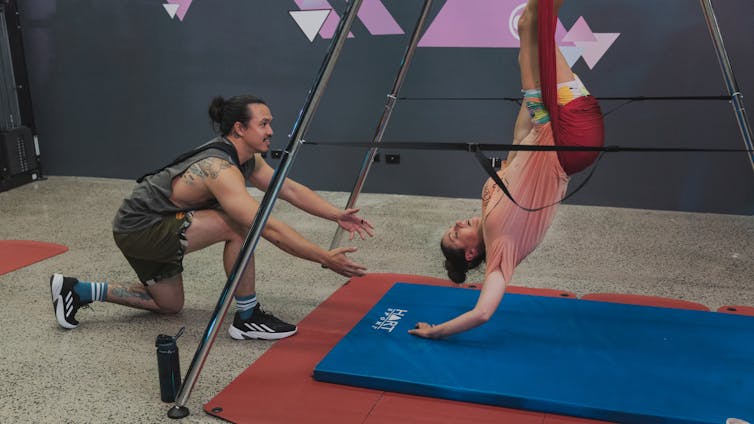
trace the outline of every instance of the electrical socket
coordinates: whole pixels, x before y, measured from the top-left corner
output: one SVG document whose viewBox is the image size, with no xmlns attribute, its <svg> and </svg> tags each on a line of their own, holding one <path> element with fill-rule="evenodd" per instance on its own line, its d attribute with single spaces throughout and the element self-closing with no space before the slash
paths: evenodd
<svg viewBox="0 0 754 424">
<path fill-rule="evenodd" d="M 388 164 L 399 164 L 400 162 L 400 155 L 398 154 L 385 154 L 385 162 Z"/>
</svg>

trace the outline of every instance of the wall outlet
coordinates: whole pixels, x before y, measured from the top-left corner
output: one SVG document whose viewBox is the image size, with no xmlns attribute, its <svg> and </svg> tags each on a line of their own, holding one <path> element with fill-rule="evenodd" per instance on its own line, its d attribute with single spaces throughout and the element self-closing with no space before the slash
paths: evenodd
<svg viewBox="0 0 754 424">
<path fill-rule="evenodd" d="M 400 162 L 400 155 L 398 154 L 385 154 L 385 162 L 388 164 L 399 164 Z"/>
</svg>

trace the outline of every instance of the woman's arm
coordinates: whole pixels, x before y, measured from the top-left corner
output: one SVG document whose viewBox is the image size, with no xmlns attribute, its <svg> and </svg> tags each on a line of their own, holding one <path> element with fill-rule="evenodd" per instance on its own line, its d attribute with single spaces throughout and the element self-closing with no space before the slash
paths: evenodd
<svg viewBox="0 0 754 424">
<path fill-rule="evenodd" d="M 506 283 L 502 273 L 499 269 L 487 275 L 484 282 L 478 301 L 473 309 L 448 321 L 438 325 L 432 325 L 422 322 L 418 323 L 415 329 L 409 330 L 409 333 L 420 337 L 437 339 L 445 337 L 469 330 L 483 324 L 489 320 L 496 310 L 502 300 L 506 287 Z"/>
<path fill-rule="evenodd" d="M 514 128 L 513 139 L 513 145 L 521 144 L 521 141 L 530 133 L 533 128 L 533 122 L 528 110 L 524 101 L 522 101 L 522 104 L 516 119 Z M 510 151 L 506 159 L 506 163 L 510 164 L 513 159 L 516 155 L 517 151 Z"/>
</svg>

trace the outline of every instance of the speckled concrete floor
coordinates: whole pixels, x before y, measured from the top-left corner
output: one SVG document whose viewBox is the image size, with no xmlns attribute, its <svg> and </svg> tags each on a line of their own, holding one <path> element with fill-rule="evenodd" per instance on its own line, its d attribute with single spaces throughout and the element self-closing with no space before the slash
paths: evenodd
<svg viewBox="0 0 754 424">
<path fill-rule="evenodd" d="M 26 185 L 0 194 L 0 239 L 29 239 L 63 244 L 71 248 L 68 252 L 0 277 L 2 337 L 0 354 L 0 422 L 5 423 L 142 423 L 175 422 L 165 417 L 169 405 L 160 402 L 154 343 L 158 333 L 174 333 L 185 324 L 186 332 L 179 342 L 183 372 L 187 369 L 225 281 L 221 265 L 220 245 L 189 255 L 185 261 L 186 306 L 183 312 L 169 318 L 110 304 L 95 304 L 77 315 L 82 324 L 77 330 L 65 331 L 58 327 L 52 312 L 47 281 L 52 271 L 94 280 L 131 281 L 135 277 L 111 239 L 110 222 L 120 201 L 134 185 L 129 180 L 53 177 L 48 180 Z M 618 292 L 665 296 L 701 302 L 714 309 L 725 304 L 754 305 L 754 217 L 575 206 L 562 206 L 543 244 L 517 269 L 513 284 L 569 290 L 581 295 L 594 292 Z M 352 256 L 369 267 L 371 272 L 392 272 L 444 277 L 438 246 L 439 235 L 455 219 L 479 212 L 479 200 L 363 194 L 359 202 L 366 216 L 376 225 L 379 234 L 373 239 L 351 243 L 361 249 Z M 346 280 L 314 264 L 292 258 L 262 241 L 256 251 L 258 293 L 264 306 L 281 317 L 297 323 Z M 225 322 L 188 403 L 192 415 L 181 422 L 189 423 L 222 422 L 204 413 L 201 407 L 270 347 L 271 341 L 234 341 L 227 335 Z M 316 243 L 328 247 L 334 230 L 333 223 L 309 217 L 281 200 L 273 213 Z M 321 193 L 336 205 L 345 205 L 348 193 Z M 470 281 L 480 281 L 482 272 L 470 273 Z"/>
</svg>

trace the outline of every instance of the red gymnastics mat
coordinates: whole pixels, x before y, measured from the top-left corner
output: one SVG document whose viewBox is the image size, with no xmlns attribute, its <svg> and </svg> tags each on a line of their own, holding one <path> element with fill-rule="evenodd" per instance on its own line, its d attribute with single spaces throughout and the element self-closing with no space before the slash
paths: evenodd
<svg viewBox="0 0 754 424">
<path fill-rule="evenodd" d="M 588 300 L 626 304 L 670 308 L 704 311 L 711 311 L 707 306 L 699 303 L 678 299 L 644 295 L 611 293 L 595 293 L 582 296 L 581 300 Z"/>
<path fill-rule="evenodd" d="M 51 243 L 23 240 L 0 240 L 0 275 L 2 275 L 65 252 L 69 249 L 65 246 Z"/>
<path fill-rule="evenodd" d="M 295 336 L 277 342 L 228 386 L 203 407 L 207 413 L 234 423 L 357 423 L 361 424 L 428 423 L 449 424 L 461 423 L 583 424 L 604 422 L 556 415 L 409 395 L 317 382 L 310 377 L 316 365 L 382 297 L 397 282 L 446 286 L 455 286 L 451 282 L 434 278 L 396 274 L 371 274 L 364 277 L 353 278 L 318 307 L 299 324 L 299 332 Z M 507 293 L 576 298 L 573 293 L 544 289 L 535 289 L 509 286 Z"/>
</svg>

